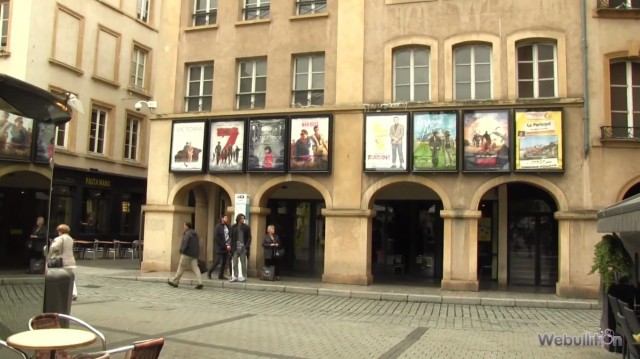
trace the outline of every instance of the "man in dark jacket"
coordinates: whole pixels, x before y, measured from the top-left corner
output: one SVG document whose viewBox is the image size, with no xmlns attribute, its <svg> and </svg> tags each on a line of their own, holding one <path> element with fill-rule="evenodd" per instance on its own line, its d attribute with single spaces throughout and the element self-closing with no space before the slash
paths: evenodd
<svg viewBox="0 0 640 359">
<path fill-rule="evenodd" d="M 247 259 L 249 256 L 249 251 L 251 243 L 251 231 L 249 226 L 245 224 L 245 214 L 238 214 L 236 217 L 236 223 L 231 227 L 230 234 L 230 251 L 232 256 L 233 270 L 231 282 L 244 282 L 247 274 Z M 241 275 L 239 274 L 238 261 L 239 259 L 241 267 Z"/>
<path fill-rule="evenodd" d="M 178 287 L 180 279 L 185 270 L 190 267 L 196 277 L 198 284 L 195 288 L 199 290 L 203 288 L 202 280 L 197 260 L 199 256 L 199 237 L 195 230 L 193 230 L 193 224 L 187 221 L 184 225 L 184 234 L 180 249 L 180 253 L 181 255 L 177 273 L 173 279 L 168 280 L 168 284 L 174 287 Z"/>
<path fill-rule="evenodd" d="M 229 226 L 228 228 L 229 218 L 226 214 L 221 217 L 220 223 L 216 227 L 214 231 L 215 237 L 214 236 L 216 259 L 214 263 L 207 273 L 208 279 L 212 279 L 211 274 L 219 264 L 220 266 L 220 271 L 217 279 L 223 280 L 228 279 L 224 276 L 224 272 L 227 265 L 228 249 L 227 245 L 230 245 Z"/>
</svg>

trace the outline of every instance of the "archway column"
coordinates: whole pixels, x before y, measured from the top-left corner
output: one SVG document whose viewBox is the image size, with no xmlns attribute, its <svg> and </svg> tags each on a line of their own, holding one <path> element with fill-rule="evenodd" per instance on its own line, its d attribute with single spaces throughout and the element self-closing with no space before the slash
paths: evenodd
<svg viewBox="0 0 640 359">
<path fill-rule="evenodd" d="M 370 239 L 372 226 L 371 218 L 375 216 L 375 211 L 358 209 L 332 209 L 324 208 L 321 213 L 326 217 L 325 230 L 325 248 L 323 282 L 345 284 L 368 285 L 372 283 L 373 277 L 371 273 L 371 260 L 372 244 Z"/>
<path fill-rule="evenodd" d="M 177 267 L 180 258 L 179 249 L 183 237 L 184 227 L 184 223 L 191 221 L 191 215 L 195 212 L 195 208 L 185 206 L 163 205 L 145 205 L 141 207 L 145 215 L 144 222 L 144 237 L 143 260 L 141 266 L 142 271 L 174 271 Z"/>
<path fill-rule="evenodd" d="M 453 209 L 451 210 L 440 210 L 440 216 L 444 219 L 443 248 L 443 278 L 441 284 L 441 289 L 448 290 L 478 291 L 477 266 L 477 235 L 478 220 L 482 215 L 482 211 L 461 209 Z"/>
</svg>

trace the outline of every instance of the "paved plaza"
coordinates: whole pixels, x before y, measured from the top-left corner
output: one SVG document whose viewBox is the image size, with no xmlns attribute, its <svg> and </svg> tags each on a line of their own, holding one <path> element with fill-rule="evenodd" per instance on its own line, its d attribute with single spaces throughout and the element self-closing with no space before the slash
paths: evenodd
<svg viewBox="0 0 640 359">
<path fill-rule="evenodd" d="M 195 290 L 187 277 L 177 290 L 166 284 L 167 275 L 144 279 L 139 276 L 127 276 L 125 271 L 80 267 L 78 271 L 79 300 L 73 303 L 71 314 L 91 323 L 105 334 L 110 348 L 137 340 L 159 337 L 167 339 L 160 358 L 483 358 L 621 358 L 621 354 L 612 354 L 598 346 L 540 346 L 539 333 L 573 337 L 598 333 L 599 309 L 561 309 L 520 306 L 464 304 L 372 299 L 341 295 L 337 289 L 332 295 L 308 294 L 280 291 L 278 286 L 257 287 L 253 290 L 219 285 L 220 281 L 206 281 L 205 290 Z M 0 337 L 25 330 L 28 317 L 41 311 L 43 288 L 42 281 L 6 281 L 0 286 Z M 249 279 L 249 283 L 260 284 L 256 279 Z M 86 350 L 99 349 L 95 345 Z"/>
</svg>

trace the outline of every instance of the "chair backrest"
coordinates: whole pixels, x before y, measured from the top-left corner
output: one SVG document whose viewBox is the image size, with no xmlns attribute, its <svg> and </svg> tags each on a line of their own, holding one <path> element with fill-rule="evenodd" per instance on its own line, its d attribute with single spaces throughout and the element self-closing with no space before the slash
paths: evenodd
<svg viewBox="0 0 640 359">
<path fill-rule="evenodd" d="M 158 338 L 154 339 L 136 342 L 133 343 L 134 347 L 129 359 L 158 359 L 164 344 L 164 338 Z"/>
<path fill-rule="evenodd" d="M 631 309 L 628 307 L 622 307 L 622 312 L 628 325 L 631 332 L 635 334 L 640 333 L 640 322 L 639 322 L 637 317 L 635 311 Z"/>
<path fill-rule="evenodd" d="M 19 358 L 28 359 L 28 358 L 27 354 L 18 349 L 12 347 L 7 343 L 3 340 L 0 340 L 0 357 L 5 358 L 4 354 L 1 353 L 4 352 L 11 352 L 16 355 L 14 357 Z"/>
<path fill-rule="evenodd" d="M 42 313 L 30 318 L 28 325 L 30 330 L 57 328 L 63 327 L 63 321 L 69 321 L 90 331 L 95 334 L 97 338 L 101 341 L 103 350 L 106 350 L 106 338 L 102 333 L 89 324 L 78 318 L 69 315 L 58 313 Z"/>
</svg>

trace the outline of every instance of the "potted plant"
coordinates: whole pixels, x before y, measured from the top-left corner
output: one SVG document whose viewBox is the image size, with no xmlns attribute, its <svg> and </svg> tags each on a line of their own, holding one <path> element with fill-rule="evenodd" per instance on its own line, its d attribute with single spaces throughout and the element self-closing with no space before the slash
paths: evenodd
<svg viewBox="0 0 640 359">
<path fill-rule="evenodd" d="M 599 273 L 604 287 L 604 292 L 607 293 L 609 288 L 612 284 L 617 283 L 620 276 L 629 276 L 632 268 L 632 260 L 629 254 L 624 247 L 622 241 L 618 235 L 614 233 L 604 235 L 601 241 L 595 245 L 594 257 L 594 261 L 589 274 Z"/>
</svg>

